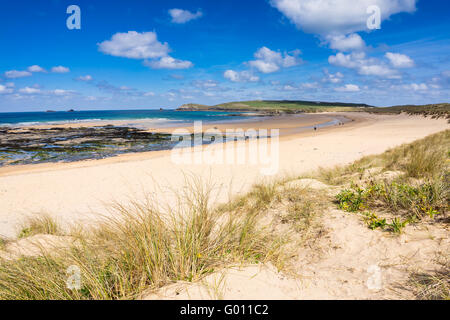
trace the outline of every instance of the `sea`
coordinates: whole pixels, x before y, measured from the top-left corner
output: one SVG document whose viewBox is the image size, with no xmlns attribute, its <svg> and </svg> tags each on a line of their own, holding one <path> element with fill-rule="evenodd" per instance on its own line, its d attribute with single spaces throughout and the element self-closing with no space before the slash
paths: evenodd
<svg viewBox="0 0 450 320">
<path fill-rule="evenodd" d="M 153 125 L 163 127 L 165 126 L 189 124 L 195 121 L 212 122 L 223 122 L 245 120 L 250 118 L 242 112 L 198 111 L 155 110 L 101 110 L 101 111 L 47 112 L 18 112 L 0 113 L 0 126 L 25 126 L 45 124 L 60 124 L 69 123 L 92 122 L 106 120 L 131 120 L 129 121 L 138 120 L 141 122 L 146 119 Z"/>
</svg>

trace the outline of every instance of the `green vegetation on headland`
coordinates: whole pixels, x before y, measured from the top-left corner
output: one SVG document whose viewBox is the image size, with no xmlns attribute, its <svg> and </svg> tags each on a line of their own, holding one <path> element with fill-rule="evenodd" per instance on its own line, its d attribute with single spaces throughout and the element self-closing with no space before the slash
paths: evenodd
<svg viewBox="0 0 450 320">
<path fill-rule="evenodd" d="M 347 215 L 357 214 L 370 229 L 384 230 L 386 235 L 397 234 L 412 224 L 448 228 L 450 160 L 450 131 L 448 130 L 407 145 L 403 145 L 379 155 L 365 157 L 350 165 L 318 170 L 307 177 L 320 184 L 321 192 L 305 183 L 305 176 L 287 178 L 255 185 L 250 192 L 216 208 L 210 204 L 212 187 L 206 187 L 203 181 L 188 177 L 184 193 L 177 195 L 179 202 L 169 214 L 158 212 L 157 199 L 149 199 L 141 203 L 117 204 L 113 209 L 114 214 L 91 225 L 76 226 L 72 228 L 60 228 L 57 221 L 46 215 L 32 218 L 19 231 L 19 242 L 40 234 L 45 234 L 54 239 L 55 245 L 41 245 L 35 254 L 7 256 L 9 242 L 16 244 L 17 240 L 0 240 L 0 299 L 122 299 L 139 298 L 146 292 L 152 291 L 177 281 L 197 281 L 210 274 L 232 265 L 265 263 L 270 262 L 280 269 L 295 273 L 291 268 L 298 263 L 299 256 L 325 234 L 320 221 L 331 211 L 339 209 Z M 449 265 L 447 261 L 438 272 L 411 274 L 412 290 L 418 299 L 449 299 Z M 82 277 L 79 289 L 67 287 L 67 269 L 72 266 L 79 268 Z"/>
<path fill-rule="evenodd" d="M 339 103 L 318 102 L 308 101 L 296 101 L 282 100 L 278 101 L 264 100 L 256 100 L 254 101 L 248 101 L 224 103 L 213 106 L 208 106 L 197 104 L 186 104 L 177 109 L 179 111 L 201 111 L 205 110 L 218 111 L 261 111 L 269 113 L 273 113 L 282 112 L 286 113 L 307 112 L 336 111 L 354 111 L 360 108 L 372 107 L 365 104 Z"/>
<path fill-rule="evenodd" d="M 208 110 L 213 111 L 257 111 L 269 114 L 288 113 L 304 113 L 327 112 L 366 112 L 382 114 L 398 114 L 402 112 L 413 115 L 420 115 L 436 117 L 446 117 L 450 119 L 450 103 L 422 105 L 410 105 L 386 107 L 375 107 L 365 104 L 342 103 L 336 102 L 293 101 L 285 100 L 256 100 L 254 101 L 230 102 L 212 106 L 208 106 L 197 104 L 186 104 L 177 109 L 179 111 L 204 111 Z"/>
</svg>

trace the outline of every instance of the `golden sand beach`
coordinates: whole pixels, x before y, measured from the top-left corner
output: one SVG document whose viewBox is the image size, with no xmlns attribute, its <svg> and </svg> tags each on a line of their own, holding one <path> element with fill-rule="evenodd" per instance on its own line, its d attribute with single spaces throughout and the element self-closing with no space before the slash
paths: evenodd
<svg viewBox="0 0 450 320">
<path fill-rule="evenodd" d="M 144 199 L 149 193 L 156 197 L 161 206 L 166 202 L 171 202 L 169 189 L 173 191 L 181 186 L 186 174 L 197 176 L 214 185 L 216 192 L 215 197 L 219 202 L 227 200 L 230 196 L 244 192 L 254 183 L 269 178 L 261 175 L 260 169 L 265 165 L 236 164 L 228 165 L 188 164 L 184 165 L 174 164 L 171 160 L 170 151 L 155 151 L 142 153 L 128 154 L 100 160 L 92 160 L 70 163 L 56 163 L 5 167 L 0 169 L 0 234 L 10 237 L 16 234 L 18 224 L 23 217 L 35 213 L 48 213 L 68 222 L 83 220 L 98 214 L 106 214 L 105 207 L 112 202 Z M 342 113 L 338 114 L 321 114 L 307 121 L 299 121 L 297 117 L 270 118 L 265 120 L 230 124 L 212 125 L 220 130 L 227 128 L 260 128 L 285 130 L 286 134 L 281 134 L 279 149 L 279 165 L 278 176 L 304 173 L 321 167 L 329 167 L 340 164 L 345 164 L 367 155 L 380 153 L 389 148 L 413 141 L 449 127 L 446 120 L 404 115 L 375 115 L 364 113 Z M 314 125 L 328 120 L 337 115 L 356 120 L 341 126 L 333 126 L 315 131 L 311 129 L 301 133 L 291 133 L 297 126 Z M 169 131 L 175 128 L 165 128 L 160 130 Z M 219 145 L 214 147 L 223 148 Z"/>
</svg>

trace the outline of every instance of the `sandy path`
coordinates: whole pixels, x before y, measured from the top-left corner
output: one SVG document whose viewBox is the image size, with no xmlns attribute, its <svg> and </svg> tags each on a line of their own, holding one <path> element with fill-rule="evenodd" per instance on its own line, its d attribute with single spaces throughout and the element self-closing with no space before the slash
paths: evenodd
<svg viewBox="0 0 450 320">
<path fill-rule="evenodd" d="M 184 180 L 183 173 L 190 173 L 212 182 L 216 187 L 216 196 L 219 201 L 225 200 L 229 195 L 245 191 L 256 181 L 263 178 L 260 170 L 268 165 L 241 164 L 237 165 L 216 165 L 176 164 L 171 161 L 170 151 L 131 155 L 102 160 L 68 164 L 57 164 L 0 170 L 0 235 L 11 237 L 17 233 L 17 225 L 24 216 L 32 213 L 47 212 L 67 222 L 86 218 L 95 213 L 106 213 L 105 205 L 113 201 L 125 201 L 131 198 L 141 199 L 148 193 L 155 195 L 159 203 L 172 202 L 171 192 L 166 187 L 180 188 Z M 297 174 L 314 169 L 320 166 L 329 166 L 351 162 L 365 155 L 380 153 L 391 147 L 410 142 L 436 132 L 450 128 L 446 120 L 435 120 L 403 115 L 392 116 L 360 114 L 348 114 L 359 121 L 343 126 L 339 126 L 305 134 L 289 136 L 280 140 L 279 151 L 279 174 Z M 154 188 L 157 184 L 162 188 Z"/>
</svg>

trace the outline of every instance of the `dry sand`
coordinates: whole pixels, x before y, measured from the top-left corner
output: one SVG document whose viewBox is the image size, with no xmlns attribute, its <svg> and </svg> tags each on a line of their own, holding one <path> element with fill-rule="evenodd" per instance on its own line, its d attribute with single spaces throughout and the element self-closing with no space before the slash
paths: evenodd
<svg viewBox="0 0 450 320">
<path fill-rule="evenodd" d="M 282 273 L 271 265 L 261 265 L 239 266 L 224 269 L 207 276 L 197 283 L 178 282 L 162 288 L 156 292 L 143 293 L 143 299 L 195 300 L 210 299 L 243 300 L 262 300 L 345 299 L 352 300 L 365 299 L 415 299 L 411 286 L 408 282 L 409 275 L 413 272 L 432 272 L 440 268 L 438 258 L 447 256 L 450 248 L 447 228 L 425 223 L 418 226 L 407 226 L 401 236 L 394 236 L 382 231 L 370 231 L 358 216 L 337 210 L 332 210 L 322 215 L 321 222 L 326 235 L 316 239 L 317 243 L 299 248 L 294 272 L 296 276 Z"/>
<path fill-rule="evenodd" d="M 88 221 L 99 214 L 108 214 L 107 205 L 115 201 L 123 202 L 132 199 L 142 199 L 149 195 L 157 199 L 159 204 L 173 203 L 173 191 L 179 191 L 183 185 L 187 174 L 201 178 L 214 186 L 214 195 L 217 201 L 226 201 L 231 196 L 248 190 L 255 182 L 268 178 L 261 174 L 261 169 L 268 165 L 236 164 L 209 165 L 205 164 L 174 164 L 169 151 L 125 155 L 102 160 L 94 160 L 64 164 L 48 164 L 0 168 L 0 235 L 13 238 L 17 233 L 18 226 L 25 216 L 35 213 L 45 212 L 58 218 L 61 222 Z M 418 116 L 396 115 L 374 115 L 362 113 L 340 113 L 339 116 L 346 116 L 355 120 L 343 126 L 338 126 L 281 137 L 279 147 L 279 168 L 277 176 L 299 174 L 321 167 L 348 163 L 366 155 L 380 153 L 389 148 L 450 128 L 446 120 L 435 120 Z M 221 144 L 213 148 L 223 148 Z M 326 114 L 327 118 L 334 114 Z M 269 121 L 267 127 L 271 126 Z"/>
</svg>

